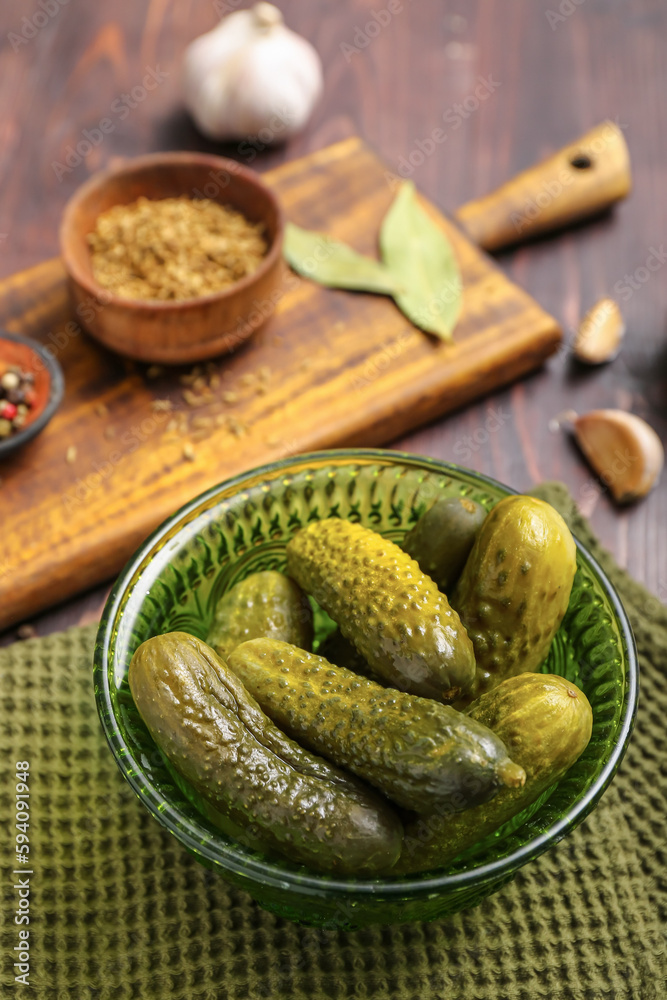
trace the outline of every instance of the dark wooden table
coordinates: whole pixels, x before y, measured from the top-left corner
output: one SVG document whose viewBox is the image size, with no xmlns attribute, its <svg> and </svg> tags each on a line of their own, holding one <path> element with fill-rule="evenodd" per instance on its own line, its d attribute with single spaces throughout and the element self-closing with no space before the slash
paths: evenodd
<svg viewBox="0 0 667 1000">
<path fill-rule="evenodd" d="M 248 5 L 236 0 L 115 0 L 114 4 L 45 0 L 43 7 L 18 0 L 4 0 L 0 12 L 0 272 L 4 276 L 56 253 L 59 217 L 67 197 L 95 170 L 119 157 L 177 148 L 211 150 L 230 155 L 261 170 L 358 132 L 397 170 L 412 162 L 412 179 L 429 196 L 448 211 L 485 192 L 609 116 L 622 126 L 630 148 L 635 186 L 631 197 L 608 217 L 499 257 L 501 267 L 561 321 L 569 336 L 582 312 L 601 296 L 612 293 L 620 300 L 629 327 L 623 352 L 613 364 L 585 373 L 575 369 L 566 347 L 538 373 L 390 446 L 459 462 L 485 472 L 520 490 L 548 477 L 565 480 L 604 542 L 638 579 L 667 600 L 667 478 L 644 502 L 619 511 L 566 436 L 549 431 L 549 420 L 566 408 L 621 407 L 647 417 L 664 440 L 667 429 L 667 266 L 646 276 L 645 261 L 654 251 L 667 256 L 667 131 L 665 123 L 667 5 L 661 0 L 629 0 L 624 5 L 603 0 L 403 0 L 378 33 L 365 27 L 386 4 L 381 0 L 281 0 L 287 23 L 314 42 L 325 63 L 325 93 L 306 131 L 286 145 L 268 151 L 210 144 L 196 132 L 181 107 L 179 85 L 180 56 L 187 42 L 216 23 L 217 12 Z M 115 118 L 116 128 L 82 161 L 66 161 L 67 151 L 151 70 L 165 78 L 145 99 Z M 32 621 L 39 634 L 98 619 L 108 587 L 101 587 Z M 448 136 L 430 155 L 427 140 L 437 126 Z M 490 95 L 480 102 L 471 99 L 482 78 Z M 16 637 L 15 629 L 0 638 L 4 645 Z"/>
</svg>

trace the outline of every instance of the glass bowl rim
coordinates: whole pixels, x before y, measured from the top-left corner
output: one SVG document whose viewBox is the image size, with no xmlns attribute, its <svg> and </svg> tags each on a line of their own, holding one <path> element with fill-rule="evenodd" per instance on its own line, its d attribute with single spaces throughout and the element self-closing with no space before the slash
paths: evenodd
<svg viewBox="0 0 667 1000">
<path fill-rule="evenodd" d="M 598 563 L 573 533 L 578 552 L 594 573 L 612 605 L 627 656 L 626 689 L 616 742 L 601 773 L 582 798 L 544 832 L 506 856 L 462 872 L 425 878 L 386 876 L 376 879 L 343 879 L 304 870 L 294 871 L 282 868 L 279 861 L 263 860 L 238 854 L 233 843 L 210 849 L 209 841 L 198 838 L 193 831 L 193 821 L 168 803 L 147 779 L 121 732 L 114 712 L 108 684 L 109 652 L 114 625 L 129 584 L 148 555 L 174 526 L 221 493 L 236 487 L 239 493 L 245 483 L 267 477 L 273 479 L 284 469 L 313 462 L 335 465 L 342 459 L 419 467 L 439 474 L 470 475 L 482 484 L 510 495 L 519 493 L 487 475 L 446 461 L 394 450 L 366 448 L 344 448 L 298 454 L 247 470 L 209 488 L 182 506 L 158 526 L 134 552 L 119 575 L 106 601 L 95 642 L 93 678 L 97 708 L 103 730 L 119 769 L 151 814 L 189 850 L 213 863 L 216 869 L 229 870 L 267 886 L 310 894 L 367 898 L 371 896 L 418 896 L 473 887 L 477 884 L 512 876 L 516 870 L 560 840 L 589 814 L 608 786 L 626 751 L 634 725 L 638 698 L 638 660 L 634 638 L 627 614 L 613 585 Z M 203 835 L 210 832 L 202 827 Z"/>
</svg>

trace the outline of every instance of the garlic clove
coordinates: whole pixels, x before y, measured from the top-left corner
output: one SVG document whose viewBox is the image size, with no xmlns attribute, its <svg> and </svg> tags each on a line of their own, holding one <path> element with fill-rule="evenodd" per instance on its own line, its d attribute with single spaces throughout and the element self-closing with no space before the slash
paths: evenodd
<svg viewBox="0 0 667 1000">
<path fill-rule="evenodd" d="M 573 351 L 578 360 L 588 364 L 595 365 L 611 360 L 618 354 L 621 341 L 625 333 L 625 324 L 618 305 L 612 298 L 603 298 L 590 309 L 583 319 L 577 331 L 573 344 Z"/>
<path fill-rule="evenodd" d="M 639 417 L 621 410 L 604 409 L 592 411 L 573 420 L 572 429 L 579 446 L 594 470 L 610 490 L 615 500 L 621 503 L 627 503 L 646 495 L 656 483 L 664 464 L 664 449 L 660 439 L 652 427 Z"/>
</svg>

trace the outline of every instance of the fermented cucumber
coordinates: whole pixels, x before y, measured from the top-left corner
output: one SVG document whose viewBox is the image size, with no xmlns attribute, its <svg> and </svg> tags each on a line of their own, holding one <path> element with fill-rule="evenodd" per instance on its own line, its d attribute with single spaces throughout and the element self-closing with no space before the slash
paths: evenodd
<svg viewBox="0 0 667 1000">
<path fill-rule="evenodd" d="M 178 631 L 147 640 L 135 652 L 129 668 L 129 684 L 137 708 L 155 743 L 194 792 L 222 817 L 223 829 L 246 845 L 276 853 L 320 871 L 341 874 L 373 874 L 391 869 L 401 850 L 402 824 L 389 805 L 368 786 L 300 747 L 270 721 L 231 670 L 205 643 L 190 635 Z"/>
</svg>

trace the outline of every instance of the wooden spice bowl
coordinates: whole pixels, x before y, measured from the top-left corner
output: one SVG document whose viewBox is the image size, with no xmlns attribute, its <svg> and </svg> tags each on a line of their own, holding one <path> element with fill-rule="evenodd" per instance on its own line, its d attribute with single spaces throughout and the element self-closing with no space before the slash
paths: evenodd
<svg viewBox="0 0 667 1000">
<path fill-rule="evenodd" d="M 283 213 L 275 196 L 255 172 L 230 159 L 192 152 L 170 152 L 147 155 L 132 160 L 118 169 L 101 172 L 82 185 L 66 205 L 60 229 L 61 251 L 68 274 L 77 318 L 90 333 L 114 351 L 141 361 L 177 364 L 198 361 L 234 350 L 257 330 L 273 312 L 279 299 L 282 272 Z M 181 300 L 145 301 L 120 298 L 98 284 L 94 279 L 87 237 L 94 229 L 98 216 L 112 206 L 132 203 L 142 196 L 153 200 L 181 196 L 205 197 L 238 210 L 251 222 L 263 222 L 269 250 L 256 271 L 217 293 Z"/>
<path fill-rule="evenodd" d="M 29 338 L 10 334 L 3 331 L 0 335 L 0 368 L 16 365 L 33 375 L 35 399 L 29 410 L 25 423 L 21 429 L 17 430 L 8 437 L 0 439 L 0 459 L 4 458 L 31 440 L 45 427 L 60 405 L 64 394 L 64 379 L 61 367 L 55 358 L 51 349 Z"/>
</svg>

